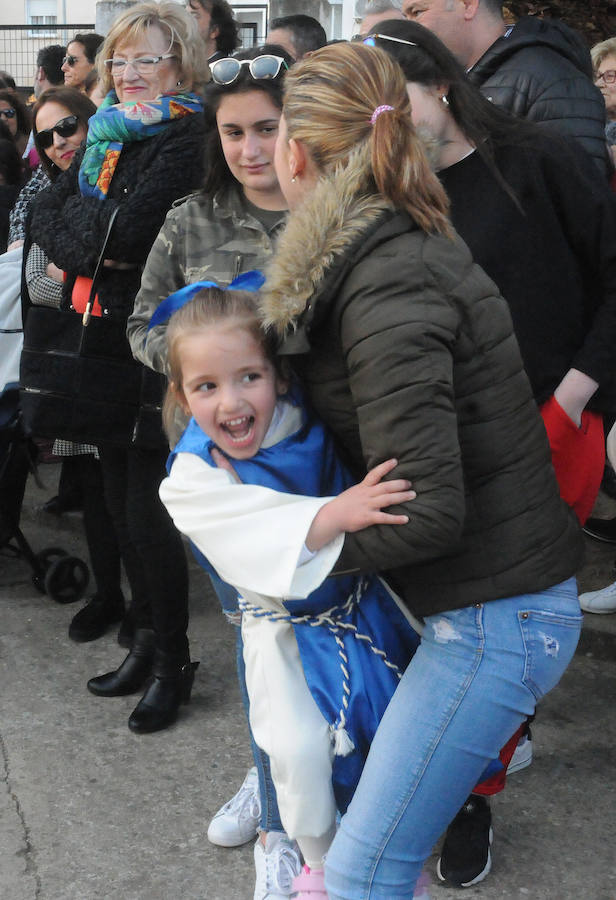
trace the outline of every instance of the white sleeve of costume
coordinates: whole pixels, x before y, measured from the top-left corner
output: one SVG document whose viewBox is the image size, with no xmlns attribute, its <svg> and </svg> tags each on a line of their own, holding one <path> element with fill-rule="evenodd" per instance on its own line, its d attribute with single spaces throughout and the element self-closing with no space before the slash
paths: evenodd
<svg viewBox="0 0 616 900">
<path fill-rule="evenodd" d="M 237 483 L 226 470 L 212 467 L 194 454 L 181 453 L 176 456 L 170 475 L 160 485 L 160 496 L 178 529 L 190 538 L 209 561 L 223 580 L 235 586 L 240 592 L 248 591 L 275 598 L 304 599 L 320 585 L 331 571 L 342 549 L 344 535 L 339 536 L 307 560 L 302 552 L 312 521 L 321 507 L 330 501 L 331 497 L 317 498 L 278 492 L 265 487 Z"/>
</svg>

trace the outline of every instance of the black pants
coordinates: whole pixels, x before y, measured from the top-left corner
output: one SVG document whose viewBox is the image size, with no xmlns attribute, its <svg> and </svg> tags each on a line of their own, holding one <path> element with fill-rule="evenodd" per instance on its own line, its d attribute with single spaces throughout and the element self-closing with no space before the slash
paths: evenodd
<svg viewBox="0 0 616 900">
<path fill-rule="evenodd" d="M 183 655 L 187 654 L 188 644 L 186 634 L 188 623 L 188 581 L 187 564 L 182 541 L 158 495 L 158 488 L 165 474 L 165 463 L 168 453 L 167 447 L 154 450 L 131 447 L 125 448 L 99 447 L 107 505 L 115 526 L 123 562 L 131 588 L 136 628 L 153 628 L 156 633 L 156 646 L 165 652 Z"/>
<path fill-rule="evenodd" d="M 71 481 L 81 498 L 83 506 L 83 520 L 92 571 L 96 587 L 96 593 L 110 602 L 118 601 L 122 602 L 120 552 L 116 531 L 105 501 L 101 463 L 93 456 L 89 454 L 66 457 Z"/>
</svg>

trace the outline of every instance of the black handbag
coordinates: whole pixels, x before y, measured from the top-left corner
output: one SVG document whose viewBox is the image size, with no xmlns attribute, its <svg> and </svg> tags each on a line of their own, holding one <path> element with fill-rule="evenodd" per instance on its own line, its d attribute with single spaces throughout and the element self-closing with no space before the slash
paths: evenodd
<svg viewBox="0 0 616 900">
<path fill-rule="evenodd" d="M 31 305 L 24 322 L 24 343 L 20 365 L 20 400 L 25 428 L 30 435 L 46 438 L 61 438 L 83 443 L 160 448 L 165 442 L 161 417 L 162 398 L 165 387 L 165 378 L 134 360 L 126 334 L 126 320 L 90 315 L 109 237 L 117 210 L 111 218 L 93 277 L 88 304 L 82 317 L 74 311 Z"/>
</svg>

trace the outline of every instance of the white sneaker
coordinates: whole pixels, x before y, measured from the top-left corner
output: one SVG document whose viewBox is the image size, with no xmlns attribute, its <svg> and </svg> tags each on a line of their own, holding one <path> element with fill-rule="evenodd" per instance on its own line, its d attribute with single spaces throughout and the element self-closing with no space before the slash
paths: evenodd
<svg viewBox="0 0 616 900">
<path fill-rule="evenodd" d="M 507 768 L 507 776 L 519 771 L 527 767 L 532 763 L 533 753 L 532 739 L 529 731 L 528 733 L 521 736 Z"/>
<path fill-rule="evenodd" d="M 302 866 L 299 848 L 296 842 L 290 840 L 284 832 L 272 832 L 267 834 L 265 847 L 259 836 L 254 847 L 254 854 L 256 877 L 254 900 L 287 900 L 293 895 L 293 880 L 301 871 Z"/>
<path fill-rule="evenodd" d="M 251 767 L 237 794 L 215 814 L 209 825 L 207 833 L 208 840 L 213 844 L 224 847 L 236 847 L 246 843 L 255 837 L 260 818 L 261 809 L 257 771 L 256 767 Z"/>
<path fill-rule="evenodd" d="M 588 592 L 581 594 L 579 600 L 581 609 L 586 612 L 598 614 L 611 614 L 616 613 L 616 582 L 600 590 Z"/>
</svg>

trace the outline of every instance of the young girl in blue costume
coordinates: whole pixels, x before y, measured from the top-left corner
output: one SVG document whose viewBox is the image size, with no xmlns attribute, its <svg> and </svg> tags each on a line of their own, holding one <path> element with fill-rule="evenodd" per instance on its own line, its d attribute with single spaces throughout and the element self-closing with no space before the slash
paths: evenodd
<svg viewBox="0 0 616 900">
<path fill-rule="evenodd" d="M 347 809 L 378 723 L 419 638 L 393 598 L 377 577 L 345 576 L 327 579 L 341 551 L 345 534 L 376 523 L 405 524 L 409 518 L 383 510 L 415 497 L 407 480 L 382 480 L 396 467 L 396 460 L 384 461 L 355 486 L 335 454 L 331 437 L 303 403 L 299 390 L 282 378 L 257 316 L 254 292 L 220 289 L 205 281 L 178 291 L 157 309 L 152 325 L 172 314 L 167 331 L 170 384 L 165 407 L 166 422 L 171 424 L 177 405 L 193 417 L 169 459 L 169 477 L 161 484 L 160 495 L 178 528 L 188 536 L 221 578 L 239 590 L 251 725 L 256 742 L 269 754 L 282 822 L 289 837 L 296 838 L 307 865 L 293 885 L 298 897 L 326 897 L 321 863 L 334 835 L 337 810 Z M 257 287 L 262 279 L 256 272 L 238 278 L 231 287 Z"/>
</svg>

